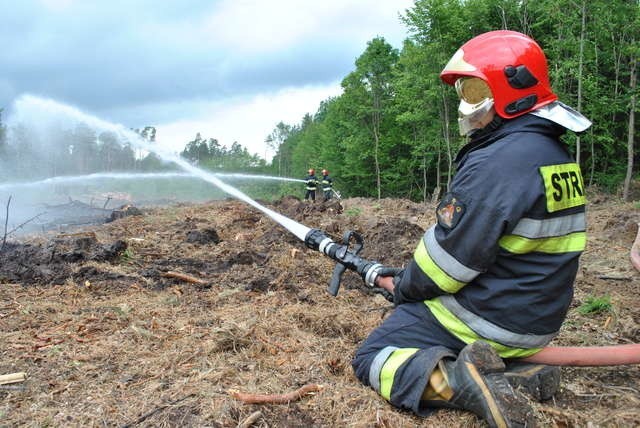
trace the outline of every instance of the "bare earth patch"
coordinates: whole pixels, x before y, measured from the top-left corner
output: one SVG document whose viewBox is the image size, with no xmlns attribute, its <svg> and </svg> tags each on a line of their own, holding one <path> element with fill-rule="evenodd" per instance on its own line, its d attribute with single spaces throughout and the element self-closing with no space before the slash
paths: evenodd
<svg viewBox="0 0 640 428">
<path fill-rule="evenodd" d="M 333 268 L 331 260 L 306 247 L 283 228 L 244 203 L 231 200 L 150 210 L 71 234 L 29 238 L 8 244 L 0 258 L 0 374 L 27 372 L 27 381 L 0 386 L 0 426 L 193 426 L 234 427 L 246 421 L 254 426 L 309 426 L 400 427 L 484 426 L 483 422 L 465 412 L 442 410 L 425 419 L 394 409 L 369 388 L 362 386 L 353 374 L 349 361 L 361 341 L 389 312 L 392 306 L 380 296 L 364 293 L 357 275 L 347 272 L 337 299 L 325 293 Z M 552 345 L 602 345 L 640 342 L 640 274 L 629 263 L 629 250 L 636 234 L 640 213 L 634 206 L 596 195 L 589 205 L 589 239 L 576 286 L 575 301 L 562 332 Z M 311 227 L 322 228 L 338 240 L 345 230 L 356 230 L 366 238 L 363 256 L 396 266 L 409 259 L 423 231 L 432 224 L 434 207 L 403 200 L 346 199 L 341 205 L 305 204 L 294 198 L 285 198 L 270 207 Z M 562 389 L 551 401 L 533 404 L 541 426 L 640 426 L 640 370 L 639 366 L 592 368 L 563 368 Z M 229 394 L 230 390 L 259 394 L 285 394 L 308 384 L 323 385 L 321 390 L 288 404 L 245 404 Z M 576 310 L 589 298 L 610 295 L 613 311 L 582 315 Z M 196 284 L 165 275 L 175 271 L 203 281 Z"/>
</svg>

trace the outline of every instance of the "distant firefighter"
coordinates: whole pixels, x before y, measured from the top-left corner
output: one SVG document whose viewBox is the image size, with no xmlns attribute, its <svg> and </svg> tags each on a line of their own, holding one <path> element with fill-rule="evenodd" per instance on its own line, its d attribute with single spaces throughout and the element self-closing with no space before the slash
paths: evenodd
<svg viewBox="0 0 640 428">
<path fill-rule="evenodd" d="M 324 195 L 324 201 L 329 201 L 332 197 L 332 190 L 333 180 L 329 175 L 329 171 L 325 169 L 322 170 L 322 175 L 321 184 L 323 189 Z"/>
<path fill-rule="evenodd" d="M 304 200 L 306 201 L 310 199 L 315 203 L 315 198 L 318 181 L 315 175 L 315 169 L 308 169 L 308 175 L 305 179 L 306 189 Z"/>
</svg>

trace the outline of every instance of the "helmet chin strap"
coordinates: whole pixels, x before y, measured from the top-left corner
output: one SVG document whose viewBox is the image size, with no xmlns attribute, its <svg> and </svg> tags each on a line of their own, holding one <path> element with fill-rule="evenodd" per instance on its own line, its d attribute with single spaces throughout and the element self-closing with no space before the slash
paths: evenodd
<svg viewBox="0 0 640 428">
<path fill-rule="evenodd" d="M 504 123 L 504 119 L 495 113 L 493 119 L 483 128 L 478 128 L 471 131 L 467 135 L 470 139 L 476 138 L 489 133 L 497 129 Z"/>
</svg>

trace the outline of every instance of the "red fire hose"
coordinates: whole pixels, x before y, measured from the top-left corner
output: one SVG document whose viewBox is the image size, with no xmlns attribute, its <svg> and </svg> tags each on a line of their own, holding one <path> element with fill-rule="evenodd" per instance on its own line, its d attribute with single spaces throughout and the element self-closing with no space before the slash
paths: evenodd
<svg viewBox="0 0 640 428">
<path fill-rule="evenodd" d="M 548 347 L 544 348 L 539 352 L 531 356 L 522 359 L 522 361 L 541 364 L 563 366 L 608 366 L 619 365 L 640 364 L 640 344 L 628 344 L 626 345 L 592 347 Z"/>
</svg>

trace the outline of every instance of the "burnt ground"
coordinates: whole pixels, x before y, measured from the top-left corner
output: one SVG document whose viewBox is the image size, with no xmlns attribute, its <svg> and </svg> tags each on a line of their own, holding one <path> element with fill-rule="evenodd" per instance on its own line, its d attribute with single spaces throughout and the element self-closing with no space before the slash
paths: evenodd
<svg viewBox="0 0 640 428">
<path fill-rule="evenodd" d="M 8 242 L 0 256 L 0 374 L 27 372 L 27 381 L 0 386 L 0 426 L 238 426 L 257 410 L 252 427 L 307 426 L 399 427 L 484 426 L 474 415 L 444 409 L 425 419 L 394 409 L 356 379 L 350 367 L 351 356 L 367 335 L 392 309 L 383 297 L 365 293 L 356 274 L 346 272 L 340 294 L 335 298 L 325 292 L 334 265 L 329 259 L 305 247 L 293 235 L 256 210 L 240 202 L 231 200 L 144 210 L 140 216 L 126 216 L 109 223 L 72 232 L 35 236 Z M 640 212 L 635 204 L 624 204 L 607 196 L 591 195 L 589 209 L 589 242 L 581 263 L 574 302 L 562 332 L 552 345 L 602 345 L 640 342 L 640 275 L 629 262 L 629 251 L 637 231 Z M 346 229 L 361 232 L 366 241 L 362 255 L 392 266 L 408 261 L 423 231 L 432 224 L 434 207 L 403 200 L 346 199 L 339 205 L 309 205 L 289 196 L 270 207 L 309 226 L 325 230 L 337 240 Z M 562 388 L 552 400 L 534 405 L 540 426 L 640 426 L 640 366 L 595 368 L 563 368 Z M 232 397 L 228 391 L 275 394 L 293 391 L 306 384 L 322 384 L 322 391 L 289 404 L 245 404 Z M 591 298 L 610 295 L 611 309 L 582 315 L 577 309 Z M 196 284 L 172 277 L 167 272 L 183 273 L 202 280 Z"/>
</svg>

